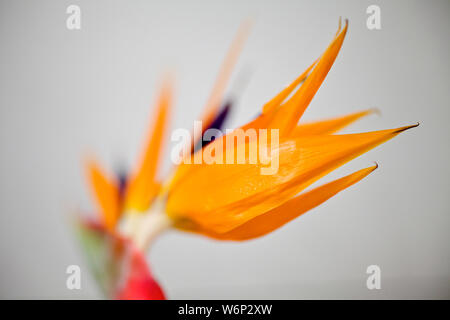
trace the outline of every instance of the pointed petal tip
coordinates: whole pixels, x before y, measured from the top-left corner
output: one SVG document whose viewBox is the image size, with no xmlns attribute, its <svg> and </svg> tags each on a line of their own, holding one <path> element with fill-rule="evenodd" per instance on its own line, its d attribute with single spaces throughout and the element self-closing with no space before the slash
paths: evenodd
<svg viewBox="0 0 450 320">
<path fill-rule="evenodd" d="M 253 27 L 255 23 L 255 18 L 251 16 L 249 16 L 241 22 L 240 28 L 247 33 L 249 33 Z"/>
<path fill-rule="evenodd" d="M 374 165 L 371 166 L 364 169 L 359 170 L 361 171 L 365 171 L 366 172 L 366 176 L 370 174 L 379 168 L 379 166 L 378 162 L 374 161 Z"/>
<path fill-rule="evenodd" d="M 345 20 L 344 18 L 344 28 L 342 29 L 342 33 L 343 33 L 345 34 L 348 28 L 349 22 L 350 21 L 346 18 Z"/>
<path fill-rule="evenodd" d="M 335 35 L 337 38 L 341 32 L 345 34 L 348 28 L 348 19 L 344 19 L 344 28 L 342 28 L 342 18 L 340 15 L 338 23 L 338 29 Z"/>
<path fill-rule="evenodd" d="M 382 116 L 382 113 L 380 109 L 376 107 L 374 107 L 367 110 L 368 115 L 369 114 L 376 114 L 378 116 Z"/>
<path fill-rule="evenodd" d="M 160 94 L 167 96 L 169 96 L 173 94 L 175 83 L 175 77 L 176 79 L 175 72 L 172 70 L 166 70 L 162 76 L 160 76 Z"/>
<path fill-rule="evenodd" d="M 336 37 L 338 35 L 341 29 L 342 25 L 342 16 L 339 16 L 338 25 L 338 29 L 336 33 Z"/>
<path fill-rule="evenodd" d="M 96 158 L 92 152 L 85 154 L 82 159 L 82 162 L 85 169 L 85 171 L 88 177 L 90 177 L 94 174 L 101 171 L 101 169 Z"/>
<path fill-rule="evenodd" d="M 415 124 L 411 125 L 402 127 L 397 129 L 394 133 L 397 134 L 410 129 L 413 128 L 417 127 L 421 124 L 418 122 Z"/>
<path fill-rule="evenodd" d="M 336 35 L 338 35 L 342 29 L 342 20 L 344 20 L 345 25 L 344 28 L 347 28 L 348 26 L 349 20 L 347 18 L 343 19 L 342 18 L 342 16 L 339 16 L 338 25 L 338 29 Z"/>
<path fill-rule="evenodd" d="M 87 150 L 89 151 L 84 151 L 84 153 L 81 158 L 81 161 L 85 168 L 89 168 L 95 165 L 97 161 L 96 162 L 96 158 L 94 154 L 91 150 Z"/>
<path fill-rule="evenodd" d="M 370 172 L 372 172 L 377 169 L 378 169 L 379 165 L 375 160 L 374 162 L 374 166 L 372 167 L 372 171 Z"/>
</svg>

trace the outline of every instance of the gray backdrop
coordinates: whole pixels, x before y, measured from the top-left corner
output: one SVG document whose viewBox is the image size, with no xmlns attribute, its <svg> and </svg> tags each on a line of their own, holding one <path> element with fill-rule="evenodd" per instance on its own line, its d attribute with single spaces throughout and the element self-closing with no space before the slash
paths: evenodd
<svg viewBox="0 0 450 320">
<path fill-rule="evenodd" d="M 110 169 L 119 161 L 133 165 L 145 135 L 159 77 L 166 70 L 174 70 L 177 80 L 176 109 L 171 128 L 190 128 L 206 100 L 222 59 L 240 23 L 250 16 L 255 23 L 237 68 L 252 75 L 228 127 L 239 125 L 255 116 L 266 101 L 302 72 L 326 47 L 336 31 L 339 15 L 350 19 L 349 32 L 336 62 L 303 118 L 314 119 L 340 115 L 371 107 L 381 108 L 382 116 L 372 116 L 352 126 L 346 133 L 395 127 L 420 122 L 420 127 L 407 132 L 345 166 L 323 180 L 327 181 L 379 161 L 380 168 L 363 181 L 279 230 L 261 239 L 243 243 L 216 242 L 202 237 L 171 231 L 158 240 L 149 255 L 153 271 L 171 298 L 450 298 L 449 207 L 449 41 L 449 1 L 104 1 L 0 1 L 0 220 L 0 298 L 101 298 L 94 282 L 90 276 L 70 226 L 70 214 L 75 209 L 91 210 L 93 206 L 83 175 L 81 158 L 92 151 Z M 76 263 L 82 267 L 82 291 L 66 290 L 66 266 Z M 382 289 L 369 291 L 366 287 L 366 267 L 372 264 L 380 265 L 382 273 Z M 382 30 L 371 31 L 366 28 L 366 7 L 375 3 L 381 7 Z M 69 31 L 66 27 L 66 7 L 71 4 L 80 5 L 82 13 L 81 30 Z"/>
</svg>

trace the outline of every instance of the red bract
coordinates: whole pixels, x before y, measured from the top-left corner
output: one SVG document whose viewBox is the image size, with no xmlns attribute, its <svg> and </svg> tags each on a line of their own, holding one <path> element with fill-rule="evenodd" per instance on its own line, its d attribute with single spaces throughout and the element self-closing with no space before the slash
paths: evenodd
<svg viewBox="0 0 450 320">
<path fill-rule="evenodd" d="M 165 300 L 165 296 L 161 288 L 151 275 L 150 270 L 145 260 L 145 258 L 141 252 L 135 248 L 131 248 L 131 257 L 129 258 L 128 273 L 127 271 L 125 286 L 118 293 L 116 297 L 117 299 L 128 300 Z"/>
</svg>

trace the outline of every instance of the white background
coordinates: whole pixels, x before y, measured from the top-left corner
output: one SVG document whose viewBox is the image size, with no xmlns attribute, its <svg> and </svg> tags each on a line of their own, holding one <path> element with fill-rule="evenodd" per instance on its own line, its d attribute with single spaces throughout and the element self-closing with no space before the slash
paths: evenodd
<svg viewBox="0 0 450 320">
<path fill-rule="evenodd" d="M 71 228 L 70 216 L 77 208 L 92 212 L 93 206 L 83 175 L 82 157 L 92 151 L 110 170 L 120 161 L 132 166 L 145 136 L 158 81 L 165 70 L 174 70 L 177 80 L 176 109 L 171 128 L 190 128 L 205 102 L 223 57 L 240 23 L 250 16 L 255 23 L 237 69 L 251 74 L 251 78 L 227 127 L 235 127 L 253 118 L 265 102 L 296 77 L 322 53 L 335 33 L 339 16 L 350 19 L 350 26 L 341 53 L 303 118 L 308 120 L 337 116 L 372 107 L 379 107 L 383 116 L 370 116 L 345 131 L 356 132 L 396 127 L 421 122 L 419 127 L 405 133 L 343 167 L 324 180 L 334 179 L 378 161 L 380 168 L 361 182 L 338 195 L 326 203 L 264 238 L 243 243 L 224 243 L 175 231 L 163 235 L 148 254 L 152 269 L 170 298 L 450 298 L 449 201 L 449 57 L 450 3 L 446 1 L 75 1 L 0 1 L 0 298 L 101 298 L 96 285 L 89 273 Z M 82 291 L 70 291 L 65 288 L 66 268 L 70 263 L 82 266 Z M 365 269 L 372 264 L 380 265 L 382 272 L 382 290 L 367 291 Z M 80 5 L 82 13 L 82 30 L 66 30 L 66 7 L 71 4 Z M 366 8 L 373 3 L 381 7 L 382 30 L 372 32 L 366 28 Z"/>
</svg>

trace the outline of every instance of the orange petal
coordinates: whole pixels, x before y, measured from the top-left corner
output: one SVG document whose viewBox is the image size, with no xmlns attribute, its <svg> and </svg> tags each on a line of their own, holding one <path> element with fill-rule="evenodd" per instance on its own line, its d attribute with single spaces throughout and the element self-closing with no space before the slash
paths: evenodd
<svg viewBox="0 0 450 320">
<path fill-rule="evenodd" d="M 277 110 L 279 105 L 308 75 L 312 67 L 313 67 L 317 64 L 317 60 L 301 75 L 297 79 L 265 105 L 263 108 L 263 112 L 259 117 L 248 123 L 240 127 L 244 131 L 248 129 L 262 129 L 267 128 L 270 124 L 273 128 L 273 123 L 276 122 L 276 116 L 283 116 L 285 110 Z M 323 78 L 325 77 L 338 52 L 344 38 L 348 23 L 347 21 L 345 28 L 341 34 L 339 34 L 341 27 L 341 19 L 339 19 L 339 27 L 335 39 L 329 47 L 321 59 L 320 58 L 322 68 L 319 70 L 317 66 L 314 70 L 315 74 L 324 69 L 324 64 L 328 61 L 329 65 L 328 70 L 323 74 Z M 168 183 L 169 188 L 173 188 L 187 173 L 192 173 L 196 170 L 197 166 L 192 166 L 188 167 L 179 165 L 169 185 Z M 338 42 L 339 46 L 336 51 L 336 43 Z M 331 64 L 328 60 L 332 59 Z M 302 84 L 306 86 L 306 83 Z"/>
<path fill-rule="evenodd" d="M 301 215 L 326 201 L 341 191 L 358 182 L 375 170 L 378 165 L 363 169 L 346 176 L 316 188 L 310 191 L 300 195 L 269 211 L 254 218 L 232 230 L 223 234 L 211 232 L 200 229 L 187 230 L 205 234 L 210 237 L 222 240 L 233 240 L 238 241 L 247 240 L 263 236 L 277 229 Z"/>
<path fill-rule="evenodd" d="M 373 113 L 378 111 L 375 109 L 372 109 L 354 113 L 344 116 L 332 119 L 325 120 L 308 123 L 304 123 L 297 126 L 293 131 L 292 136 L 296 137 L 308 135 L 314 135 L 331 134 L 349 125 L 359 119 L 365 116 Z"/>
<path fill-rule="evenodd" d="M 265 113 L 272 111 L 281 105 L 283 102 L 295 88 L 303 82 L 307 77 L 314 66 L 316 65 L 317 61 L 316 61 L 311 65 L 296 79 L 288 86 L 284 89 L 277 95 L 264 105 L 263 108 L 262 112 Z"/>
<path fill-rule="evenodd" d="M 300 118 L 322 83 L 335 60 L 345 37 L 348 26 L 348 20 L 344 28 L 340 33 L 341 25 L 341 21 L 339 21 L 339 27 L 335 37 L 320 59 L 313 64 L 314 69 L 308 76 L 309 68 L 287 88 L 282 91 L 274 98 L 275 102 L 270 101 L 268 106 L 263 106 L 263 113 L 255 119 L 241 127 L 244 130 L 251 128 L 257 129 L 262 128 L 275 128 L 280 129 L 280 137 L 288 135 L 296 127 L 297 123 Z M 286 93 L 290 94 L 293 90 L 302 80 L 304 75 L 306 79 L 294 95 L 279 108 L 275 107 L 283 97 L 285 98 Z"/>
<path fill-rule="evenodd" d="M 197 167 L 194 174 L 187 174 L 175 186 L 169 194 L 167 205 L 167 212 L 174 219 L 187 219 L 192 220 L 206 228 L 221 233 L 231 230 L 249 220 L 282 204 L 328 173 L 347 162 L 395 136 L 401 132 L 414 126 L 358 134 L 311 136 L 281 141 L 278 149 L 279 159 L 279 169 L 274 175 L 260 175 L 260 167 L 268 167 L 261 164 L 249 164 L 248 157 L 245 164 L 214 164 L 192 165 Z M 186 164 L 182 166 L 192 166 Z"/>
<path fill-rule="evenodd" d="M 88 176 L 94 197 L 97 203 L 98 208 L 102 215 L 102 220 L 105 226 L 109 230 L 113 230 L 118 220 L 120 211 L 119 196 L 119 192 L 117 182 L 112 179 L 107 177 L 94 160 L 90 159 L 87 163 L 86 167 Z"/>
<path fill-rule="evenodd" d="M 157 169 L 161 156 L 162 142 L 168 126 L 168 120 L 172 102 L 172 82 L 166 81 L 161 90 L 155 117 L 155 124 L 149 134 L 147 143 L 145 147 L 139 169 L 134 175 L 126 191 L 126 196 L 125 209 L 131 209 L 139 211 L 145 211 L 149 207 L 159 188 L 159 184 L 156 182 L 155 177 Z"/>
<path fill-rule="evenodd" d="M 348 21 L 346 21 L 345 27 L 332 42 L 319 60 L 311 73 L 307 78 L 303 84 L 293 96 L 281 107 L 275 110 L 277 112 L 270 121 L 269 126 L 271 128 L 280 128 L 280 136 L 284 136 L 290 133 L 295 127 L 298 121 L 306 109 L 312 99 L 324 80 L 335 60 L 344 40 L 348 26 Z"/>
</svg>

